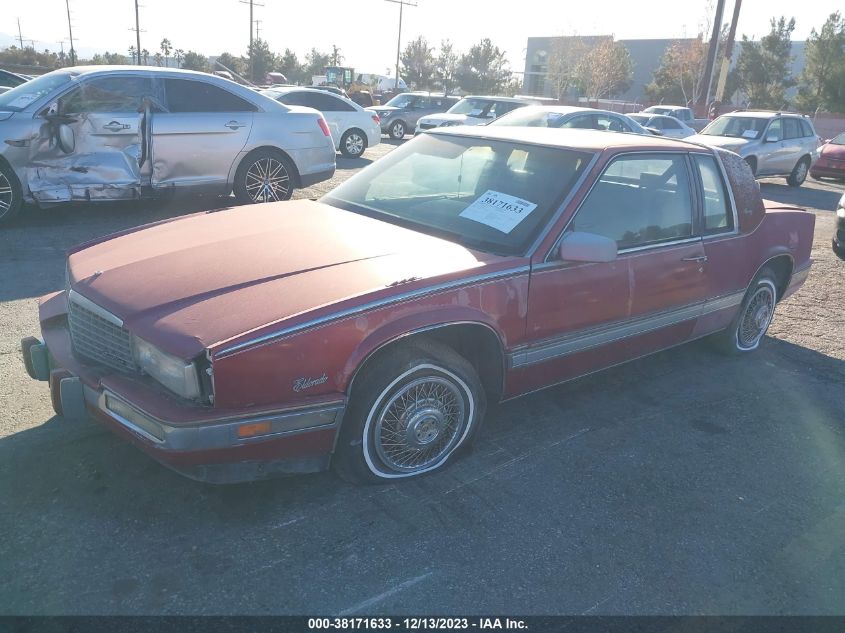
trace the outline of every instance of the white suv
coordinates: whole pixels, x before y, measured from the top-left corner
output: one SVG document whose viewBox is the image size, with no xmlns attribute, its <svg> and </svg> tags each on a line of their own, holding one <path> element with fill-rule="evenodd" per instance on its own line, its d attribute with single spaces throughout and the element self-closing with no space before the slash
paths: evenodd
<svg viewBox="0 0 845 633">
<path fill-rule="evenodd" d="M 788 184 L 797 187 L 804 182 L 821 141 L 808 118 L 798 114 L 760 111 L 726 113 L 713 121 L 697 135 L 689 137 L 685 140 L 723 148 L 737 153 L 747 161 L 756 177 L 785 176 Z"/>
</svg>

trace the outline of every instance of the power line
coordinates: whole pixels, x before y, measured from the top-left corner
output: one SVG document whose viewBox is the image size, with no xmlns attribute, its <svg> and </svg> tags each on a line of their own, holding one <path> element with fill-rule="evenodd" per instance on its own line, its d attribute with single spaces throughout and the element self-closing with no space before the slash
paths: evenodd
<svg viewBox="0 0 845 633">
<path fill-rule="evenodd" d="M 416 2 L 411 2 L 407 0 L 386 0 L 384 1 L 394 3 L 400 5 L 399 20 L 399 27 L 397 43 L 396 63 L 395 74 L 395 91 L 399 92 L 399 65 L 401 45 L 401 37 L 403 14 L 404 6 L 416 7 L 418 6 Z"/>
</svg>

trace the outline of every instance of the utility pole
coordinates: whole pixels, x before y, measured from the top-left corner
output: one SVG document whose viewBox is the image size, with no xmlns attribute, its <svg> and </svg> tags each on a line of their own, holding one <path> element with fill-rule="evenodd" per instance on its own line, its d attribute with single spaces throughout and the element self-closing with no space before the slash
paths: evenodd
<svg viewBox="0 0 845 633">
<path fill-rule="evenodd" d="M 242 4 L 249 4 L 249 57 L 250 61 L 249 74 L 250 81 L 254 80 L 253 71 L 254 71 L 253 50 L 253 29 L 255 22 L 253 16 L 254 6 L 263 7 L 263 4 L 257 3 L 253 0 L 237 0 Z"/>
<path fill-rule="evenodd" d="M 141 65 L 141 49 L 140 38 L 139 15 L 139 9 L 138 0 L 135 0 L 135 17 L 136 25 L 135 29 L 136 35 L 137 65 Z"/>
<path fill-rule="evenodd" d="M 66 6 L 68 22 L 69 33 L 70 49 L 70 58 L 71 66 L 75 66 L 75 51 L 73 41 L 71 17 L 69 6 L 69 0 L 66 0 Z"/>
<path fill-rule="evenodd" d="M 19 33 L 19 37 L 20 49 L 23 50 L 23 41 L 21 31 L 20 23 L 20 19 L 18 18 L 17 17 L 17 21 Z"/>
<path fill-rule="evenodd" d="M 737 26 L 742 0 L 735 0 L 734 12 L 727 39 L 725 53 L 717 86 L 715 98 L 721 102 L 724 96 L 726 81 L 731 63 Z"/>
<path fill-rule="evenodd" d="M 419 6 L 414 2 L 410 2 L 406 0 L 386 0 L 384 1 L 394 3 L 400 5 L 399 22 L 399 30 L 398 34 L 395 71 L 395 91 L 399 93 L 399 67 L 401 44 L 401 37 L 403 14 L 403 10 L 405 5 L 413 7 Z"/>
<path fill-rule="evenodd" d="M 705 90 L 700 91 L 699 102 L 705 105 L 709 103 L 710 90 L 712 82 L 721 31 L 722 19 L 725 4 L 725 0 L 718 0 L 710 43 L 705 71 L 701 79 L 700 87 Z"/>
</svg>

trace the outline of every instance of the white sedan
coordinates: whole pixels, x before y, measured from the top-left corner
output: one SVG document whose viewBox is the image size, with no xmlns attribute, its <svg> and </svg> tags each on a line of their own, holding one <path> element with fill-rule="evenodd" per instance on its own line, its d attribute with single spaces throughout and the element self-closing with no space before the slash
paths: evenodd
<svg viewBox="0 0 845 633">
<path fill-rule="evenodd" d="M 310 107 L 321 112 L 328 124 L 335 146 L 346 158 L 359 158 L 366 149 L 380 143 L 381 135 L 380 123 L 377 115 L 365 109 L 351 100 L 324 90 L 312 88 L 282 87 L 262 90 L 261 93 L 284 104 Z"/>
<path fill-rule="evenodd" d="M 654 114 L 647 112 L 636 113 L 628 114 L 628 116 L 638 122 L 644 127 L 655 130 L 663 136 L 675 138 L 685 138 L 696 134 L 697 133 L 694 129 L 672 116 L 658 114 Z"/>
</svg>

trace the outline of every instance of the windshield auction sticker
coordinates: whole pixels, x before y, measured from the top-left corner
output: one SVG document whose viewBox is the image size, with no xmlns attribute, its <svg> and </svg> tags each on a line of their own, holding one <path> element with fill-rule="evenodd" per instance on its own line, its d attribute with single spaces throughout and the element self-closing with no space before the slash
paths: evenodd
<svg viewBox="0 0 845 633">
<path fill-rule="evenodd" d="M 461 212 L 460 216 L 486 225 L 507 234 L 511 232 L 516 226 L 536 208 L 536 204 L 500 192 L 488 190 L 475 201 Z"/>
</svg>

